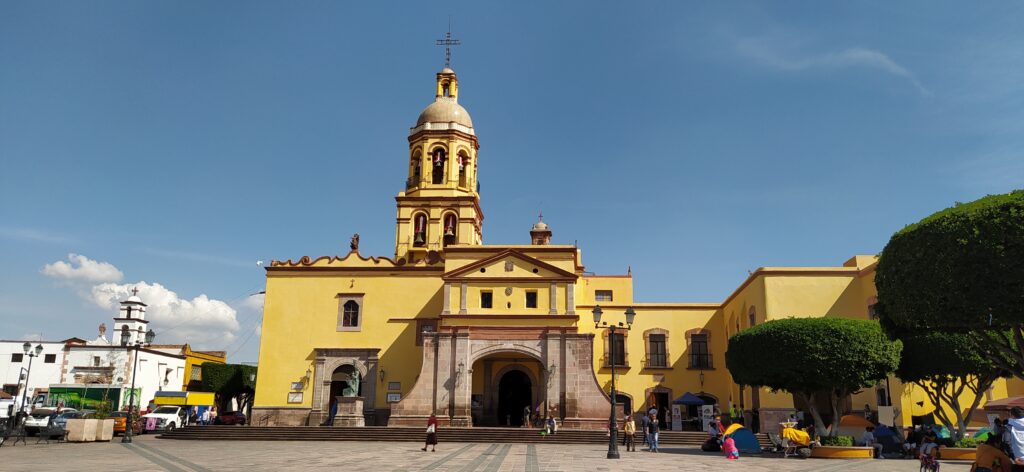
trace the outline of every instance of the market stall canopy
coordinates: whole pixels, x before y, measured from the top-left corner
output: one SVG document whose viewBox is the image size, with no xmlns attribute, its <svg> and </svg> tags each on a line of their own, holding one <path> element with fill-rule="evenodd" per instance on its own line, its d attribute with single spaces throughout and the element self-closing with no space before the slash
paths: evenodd
<svg viewBox="0 0 1024 472">
<path fill-rule="evenodd" d="M 673 404 L 690 405 L 700 406 L 705 404 L 704 400 L 689 392 L 684 393 L 684 394 L 673 401 Z"/>
<path fill-rule="evenodd" d="M 1019 407 L 1024 408 L 1024 396 L 1014 396 L 987 402 L 984 407 L 984 410 L 991 411 L 1006 411 L 1014 407 Z"/>
</svg>

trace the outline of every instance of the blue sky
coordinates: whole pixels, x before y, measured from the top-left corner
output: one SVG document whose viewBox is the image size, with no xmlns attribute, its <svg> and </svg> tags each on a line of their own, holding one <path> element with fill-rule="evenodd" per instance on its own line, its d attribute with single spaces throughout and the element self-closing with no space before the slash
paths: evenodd
<svg viewBox="0 0 1024 472">
<path fill-rule="evenodd" d="M 110 321 L 113 300 L 140 284 L 159 305 L 158 341 L 189 340 L 201 347 L 227 349 L 233 361 L 254 361 L 258 344 L 259 299 L 264 274 L 254 261 L 345 253 L 350 234 L 361 233 L 363 254 L 393 255 L 394 195 L 404 187 L 407 131 L 433 96 L 433 74 L 443 66 L 443 51 L 432 44 L 451 22 L 459 40 L 452 65 L 460 76 L 460 102 L 471 112 L 481 143 L 479 167 L 486 243 L 524 243 L 539 210 L 554 230 L 555 243 L 579 243 L 589 271 L 620 274 L 632 266 L 637 301 L 721 301 L 756 267 L 770 265 L 837 265 L 854 254 L 877 253 L 896 229 L 953 203 L 1024 187 L 1024 33 L 1024 4 L 1009 2 L 650 2 L 620 3 L 590 2 L 92 2 L 0 1 L 0 338 L 95 336 L 97 324 Z"/>
</svg>

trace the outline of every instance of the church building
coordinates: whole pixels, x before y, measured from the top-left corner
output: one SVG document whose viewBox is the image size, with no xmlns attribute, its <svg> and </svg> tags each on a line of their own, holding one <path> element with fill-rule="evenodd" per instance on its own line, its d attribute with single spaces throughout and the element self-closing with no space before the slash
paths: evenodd
<svg viewBox="0 0 1024 472">
<path fill-rule="evenodd" d="M 605 428 L 609 415 L 613 364 L 620 407 L 632 412 L 656 408 L 664 424 L 674 427 L 697 414 L 694 407 L 683 407 L 670 419 L 673 401 L 688 393 L 727 412 L 732 406 L 746 412 L 748 422 L 756 409 L 761 424 L 775 424 L 796 408 L 792 395 L 736 385 L 723 362 L 728 337 L 767 320 L 790 317 L 835 316 L 870 319 L 875 298 L 875 256 L 855 256 L 835 267 L 762 267 L 752 272 L 726 300 L 706 303 L 644 302 L 634 301 L 632 273 L 594 275 L 586 270 L 579 247 L 558 243 L 548 222 L 525 223 L 522 245 L 485 245 L 477 170 L 487 164 L 468 111 L 460 104 L 459 78 L 448 66 L 436 74 L 433 102 L 422 111 L 408 135 L 407 184 L 397 195 L 394 257 L 363 256 L 354 235 L 348 254 L 273 261 L 266 269 L 266 291 L 253 424 L 286 425 L 320 425 L 334 412 L 333 425 L 424 425 L 428 416 L 435 413 L 443 426 L 521 426 L 524 409 L 557 418 L 565 428 Z M 885 388 L 903 388 L 894 378 L 849 400 L 855 405 L 886 406 L 894 400 L 908 406 L 911 400 Z M 602 324 L 595 323 L 594 311 L 600 311 Z"/>
</svg>

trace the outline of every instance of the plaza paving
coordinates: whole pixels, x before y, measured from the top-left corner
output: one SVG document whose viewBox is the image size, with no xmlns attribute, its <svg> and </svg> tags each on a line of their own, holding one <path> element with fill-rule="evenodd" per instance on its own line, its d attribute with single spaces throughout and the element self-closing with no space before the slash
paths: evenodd
<svg viewBox="0 0 1024 472">
<path fill-rule="evenodd" d="M 0 447 L 0 468 L 11 471 L 63 471 L 188 472 L 286 470 L 415 471 L 426 470 L 443 472 L 564 471 L 618 471 L 689 470 L 786 471 L 870 471 L 875 472 L 918 471 L 918 464 L 911 460 L 808 460 L 747 456 L 737 461 L 727 461 L 717 454 L 705 453 L 693 448 L 667 448 L 660 454 L 644 452 L 622 453 L 622 459 L 615 461 L 605 459 L 606 447 L 592 445 L 504 444 L 442 444 L 435 453 L 420 451 L 421 445 L 411 443 L 351 442 L 174 441 L 142 436 L 131 447 L 115 442 L 110 443 L 37 445 Z M 970 470 L 968 465 L 961 463 L 943 463 L 943 472 Z"/>
</svg>

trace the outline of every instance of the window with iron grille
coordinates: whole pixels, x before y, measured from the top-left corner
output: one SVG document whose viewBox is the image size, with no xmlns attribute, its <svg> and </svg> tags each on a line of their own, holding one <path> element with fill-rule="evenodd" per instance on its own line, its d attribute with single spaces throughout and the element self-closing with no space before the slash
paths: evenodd
<svg viewBox="0 0 1024 472">
<path fill-rule="evenodd" d="M 201 365 L 192 365 L 191 368 L 189 381 L 201 381 Z"/>
<path fill-rule="evenodd" d="M 14 363 L 19 363 L 23 362 L 23 359 L 24 355 L 20 353 L 12 353 L 11 356 L 11 362 Z"/>
<path fill-rule="evenodd" d="M 606 353 L 607 365 L 626 366 L 625 335 L 622 333 L 608 333 L 608 342 L 609 352 Z"/>
<path fill-rule="evenodd" d="M 651 334 L 649 337 L 648 367 L 667 367 L 666 336 L 663 334 Z"/>
<path fill-rule="evenodd" d="M 613 290 L 595 290 L 595 301 L 600 302 L 609 302 L 613 301 Z"/>
<path fill-rule="evenodd" d="M 44 363 L 55 363 L 56 358 L 56 354 L 45 354 L 44 357 Z"/>
<path fill-rule="evenodd" d="M 693 368 L 708 369 L 712 368 L 711 357 L 708 344 L 708 334 L 692 334 L 690 340 L 690 358 L 689 367 Z"/>
</svg>

